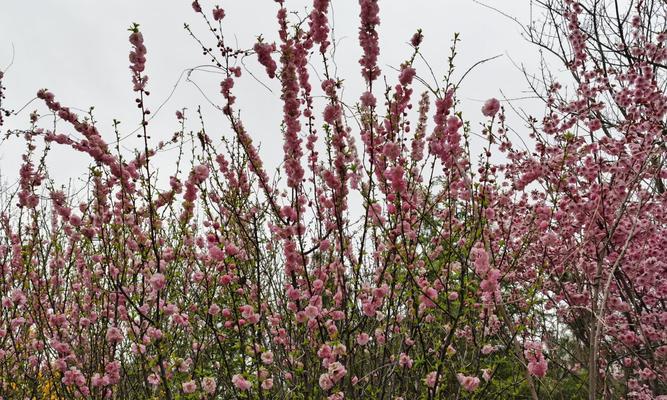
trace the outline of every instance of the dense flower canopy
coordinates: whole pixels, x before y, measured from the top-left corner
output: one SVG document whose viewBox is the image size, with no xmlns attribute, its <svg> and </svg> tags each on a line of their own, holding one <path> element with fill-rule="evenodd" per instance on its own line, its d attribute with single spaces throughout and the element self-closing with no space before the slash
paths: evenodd
<svg viewBox="0 0 667 400">
<path fill-rule="evenodd" d="M 222 27 L 232 16 L 220 6 L 197 1 L 190 4 L 210 32 L 213 45 L 192 34 L 221 74 L 216 108 L 227 123 L 224 134 L 208 132 L 201 116 L 176 110 L 178 130 L 170 140 L 155 143 L 151 138 L 149 76 L 151 35 L 134 23 L 129 33 L 129 77 L 138 109 L 143 147 L 128 155 L 86 115 L 78 115 L 47 89 L 37 91 L 44 112 L 53 113 L 57 125 L 41 126 L 35 110 L 26 129 L 9 131 L 7 136 L 21 136 L 26 144 L 17 191 L 2 193 L 9 200 L 0 212 L 0 399 L 47 398 L 285 399 L 588 398 L 664 399 L 667 394 L 667 275 L 666 114 L 667 35 L 664 3 L 633 1 L 622 11 L 596 1 L 544 1 L 545 21 L 527 26 L 525 36 L 551 56 L 570 75 L 560 82 L 548 74 L 533 89 L 544 103 L 544 115 L 512 122 L 505 109 L 511 102 L 490 97 L 477 111 L 484 120 L 478 137 L 460 110 L 462 77 L 455 75 L 456 35 L 446 76 L 432 84 L 418 62 L 425 36 L 419 29 L 409 41 L 410 51 L 393 76 L 379 67 L 381 10 L 378 0 L 358 0 L 359 71 L 365 87 L 351 88 L 336 73 L 329 0 L 314 0 L 307 14 L 292 13 L 283 0 L 275 2 L 278 43 L 259 37 L 251 49 L 238 49 Z M 271 178 L 260 154 L 257 136 L 245 129 L 244 119 L 256 117 L 237 107 L 238 82 L 249 78 L 241 61 L 246 57 L 259 65 L 266 79 L 279 81 L 282 123 L 276 130 L 283 139 L 281 170 Z M 85 191 L 68 193 L 51 179 L 45 161 L 52 146 L 62 146 L 91 157 Z M 160 185 L 153 157 L 170 145 L 180 149 L 167 185 Z M 2 108 L 5 94 L 0 71 L 0 119 L 18 115 Z M 513 130 L 526 139 L 523 148 L 509 138 Z M 475 139 L 483 151 L 471 151 Z"/>
</svg>

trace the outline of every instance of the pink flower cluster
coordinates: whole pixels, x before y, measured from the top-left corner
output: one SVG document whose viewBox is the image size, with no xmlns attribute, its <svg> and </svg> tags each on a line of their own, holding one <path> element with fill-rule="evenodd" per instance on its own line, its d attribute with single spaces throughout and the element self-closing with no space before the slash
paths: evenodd
<svg viewBox="0 0 667 400">
<path fill-rule="evenodd" d="M 499 110 L 500 108 L 500 102 L 496 98 L 492 98 L 487 100 L 484 104 L 482 108 L 482 114 L 485 116 L 490 117 L 494 117 Z"/>
<path fill-rule="evenodd" d="M 464 397 L 504 397 L 507 380 L 518 380 L 533 399 L 571 388 L 563 376 L 579 375 L 590 397 L 658 398 L 666 374 L 667 208 L 664 139 L 667 98 L 659 65 L 667 35 L 643 29 L 644 13 L 628 21 L 628 46 L 615 54 L 628 63 L 598 69 L 589 37 L 580 42 L 587 59 L 568 48 L 566 60 L 580 59 L 572 81 L 546 85 L 546 114 L 540 121 L 531 119 L 525 148 L 512 146 L 499 100 L 488 99 L 480 112 L 489 119 L 478 136 L 464 118 L 453 85 L 415 95 L 421 31 L 411 38 L 407 57 L 383 92 L 373 87 L 378 75 L 378 1 L 361 0 L 361 67 L 367 84 L 353 96 L 359 104 L 344 103 L 347 81 L 336 75 L 329 50 L 329 0 L 315 0 L 308 16 L 299 20 L 278 0 L 278 46 L 257 41 L 253 49 L 270 78 L 278 77 L 281 90 L 283 168 L 270 178 L 235 101 L 243 82 L 238 61 L 253 51 L 233 48 L 220 26 L 230 20 L 219 7 L 204 14 L 198 1 L 192 5 L 209 28 L 214 45 L 204 47 L 223 73 L 217 105 L 232 137 L 219 138 L 203 121 L 190 136 L 190 120 L 179 110 L 172 140 L 131 152 L 110 148 L 90 116 L 80 117 L 44 89 L 37 95 L 55 115 L 56 127 L 42 128 L 36 113 L 23 135 L 27 148 L 20 167 L 16 196 L 0 212 L 0 394 L 29 399 L 42 389 L 44 397 L 91 398 L 176 398 L 251 397 L 366 398 L 438 398 L 457 391 Z M 50 173 L 50 147 L 59 144 L 90 157 L 83 192 L 65 191 Z M 145 56 L 144 40 L 136 27 L 130 36 L 132 72 L 138 83 L 138 105 L 143 111 Z M 155 168 L 155 158 L 172 145 L 179 155 L 170 174 Z M 564 0 L 565 8 L 586 28 L 587 11 L 577 1 Z M 321 59 L 321 97 L 311 85 L 311 64 Z M 557 351 L 559 345 L 579 349 L 575 352 Z M 533 338 L 548 338 L 548 348 Z M 572 332 L 563 342 L 560 332 Z"/>
<path fill-rule="evenodd" d="M 474 376 L 468 376 L 458 372 L 457 377 L 458 381 L 461 386 L 467 391 L 471 392 L 475 391 L 478 387 L 480 383 L 480 379 L 478 377 Z"/>
<path fill-rule="evenodd" d="M 220 21 L 225 17 L 225 13 L 224 9 L 223 9 L 218 6 L 217 6 L 213 9 L 212 13 L 214 20 L 219 21 Z"/>
<path fill-rule="evenodd" d="M 273 79 L 276 74 L 277 66 L 276 62 L 272 58 L 271 53 L 276 50 L 275 44 L 271 44 L 259 42 L 257 42 L 253 48 L 258 57 L 258 61 L 264 66 L 269 77 L 269 78 Z"/>
<path fill-rule="evenodd" d="M 247 391 L 252 387 L 252 383 L 239 374 L 237 374 L 233 376 L 231 380 L 233 384 L 238 390 L 243 391 Z"/>
<path fill-rule="evenodd" d="M 132 28 L 132 32 L 129 37 L 129 40 L 133 47 L 133 50 L 129 53 L 130 69 L 133 72 L 132 79 L 134 85 L 133 90 L 136 91 L 144 91 L 148 79 L 149 78 L 141 73 L 145 70 L 146 56 L 147 50 L 144 44 L 143 34 L 138 29 L 138 25 L 135 24 Z"/>
<path fill-rule="evenodd" d="M 301 146 L 302 141 L 299 137 L 299 133 L 302 128 L 298 118 L 301 116 L 299 95 L 300 83 L 297 76 L 297 66 L 302 64 L 302 58 L 305 54 L 300 52 L 293 41 L 287 40 L 281 47 L 281 62 L 282 66 L 281 73 L 283 109 L 283 121 L 285 126 L 283 152 L 284 152 L 284 166 L 287 177 L 287 183 L 289 187 L 294 188 L 298 187 L 302 180 L 305 172 L 301 164 L 301 158 L 303 154 Z"/>
<path fill-rule="evenodd" d="M 329 31 L 327 15 L 329 4 L 329 0 L 313 0 L 313 9 L 310 14 L 309 19 L 310 19 L 309 23 L 310 33 L 313 42 L 320 44 L 319 52 L 325 53 L 330 43 L 328 39 Z"/>
<path fill-rule="evenodd" d="M 369 82 L 375 80 L 381 73 L 380 68 L 376 65 L 380 51 L 378 34 L 375 27 L 380 24 L 379 11 L 379 6 L 377 0 L 359 0 L 359 4 L 361 9 L 360 14 L 359 41 L 363 51 L 363 54 L 359 62 L 362 67 L 362 76 Z"/>
<path fill-rule="evenodd" d="M 542 343 L 529 341 L 524 344 L 524 356 L 528 362 L 528 370 L 531 375 L 539 377 L 543 377 L 546 375 L 548 368 L 548 364 L 542 352 Z"/>
</svg>

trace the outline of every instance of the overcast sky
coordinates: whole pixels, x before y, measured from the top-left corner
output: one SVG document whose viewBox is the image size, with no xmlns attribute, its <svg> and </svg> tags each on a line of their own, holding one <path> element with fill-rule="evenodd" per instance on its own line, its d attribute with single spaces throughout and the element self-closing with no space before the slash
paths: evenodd
<svg viewBox="0 0 667 400">
<path fill-rule="evenodd" d="M 132 149 L 137 143 L 130 133 L 136 128 L 140 116 L 136 108 L 130 82 L 128 28 L 133 22 L 140 23 L 148 50 L 147 59 L 148 89 L 152 92 L 147 105 L 153 111 L 167 100 L 150 125 L 153 140 L 168 139 L 178 126 L 173 113 L 182 106 L 194 110 L 198 104 L 202 105 L 211 137 L 231 134 L 219 112 L 210 106 L 194 85 L 181 80 L 172 97 L 168 97 L 185 69 L 210 62 L 182 26 L 187 22 L 206 43 L 213 44 L 200 16 L 193 12 L 189 1 L 141 0 L 88 1 L 80 0 L 37 1 L 0 0 L 4 4 L 0 19 L 0 67 L 4 70 L 13 58 L 13 63 L 5 75 L 6 107 L 17 110 L 33 99 L 39 88 L 49 88 L 63 105 L 85 110 L 94 105 L 99 129 L 107 141 L 113 141 L 112 119 L 120 119 L 125 148 Z M 391 67 L 396 67 L 410 55 L 409 39 L 417 28 L 422 28 L 425 39 L 422 50 L 437 76 L 441 78 L 447 67 L 446 59 L 454 32 L 462 34 L 457 59 L 458 76 L 476 61 L 501 54 L 501 58 L 483 64 L 470 74 L 459 93 L 465 117 L 476 127 L 482 119 L 479 109 L 486 98 L 505 95 L 511 98 L 525 96 L 527 87 L 524 77 L 512 62 L 526 64 L 529 70 L 536 71 L 537 50 L 520 37 L 520 27 L 501 15 L 470 0 L 381 0 L 381 48 L 380 65 L 389 82 L 394 82 L 395 74 Z M 269 90 L 246 75 L 236 87 L 239 106 L 247 128 L 255 140 L 262 143 L 262 154 L 272 167 L 280 161 L 281 137 L 279 127 L 281 108 L 278 81 L 268 82 Z M 233 36 L 241 48 L 250 48 L 260 34 L 268 41 L 276 40 L 276 4 L 271 0 L 230 0 L 220 3 L 202 0 L 201 5 L 209 11 L 217 3 L 227 10 L 224 27 L 227 40 Z M 357 38 L 359 6 L 355 0 L 332 0 L 332 17 L 338 44 L 336 58 L 338 76 L 346 80 L 345 100 L 354 103 L 363 89 L 358 62 L 360 54 Z M 89 161 L 67 149 L 55 149 L 49 159 L 50 173 L 60 184 L 78 178 Z M 0 145 L 0 169 L 7 184 L 14 183 L 24 145 L 21 140 L 13 139 Z M 527 23 L 530 13 L 529 0 L 486 0 L 507 14 Z M 34 100 L 18 115 L 11 117 L 4 128 L 28 128 L 29 113 L 37 108 L 43 115 L 48 112 L 42 103 Z M 194 78 L 206 93 L 221 104 L 218 75 L 196 74 Z M 309 1 L 286 0 L 287 7 L 305 14 Z M 247 60 L 246 68 L 264 79 L 263 69 L 254 58 Z M 539 113 L 541 105 L 529 100 L 516 100 L 514 104 Z M 161 156 L 160 166 L 172 174 L 173 153 Z M 76 133 L 62 122 L 57 125 L 60 133 Z M 423 64 L 418 64 L 418 74 L 428 77 Z M 518 131 L 523 123 L 517 118 L 511 122 Z M 53 121 L 44 119 L 41 124 L 47 128 Z M 189 128 L 198 129 L 194 118 Z"/>
</svg>

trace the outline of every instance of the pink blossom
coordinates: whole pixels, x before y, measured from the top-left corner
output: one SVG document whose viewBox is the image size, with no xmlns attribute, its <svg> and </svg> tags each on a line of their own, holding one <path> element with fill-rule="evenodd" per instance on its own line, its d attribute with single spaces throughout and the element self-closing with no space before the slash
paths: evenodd
<svg viewBox="0 0 667 400">
<path fill-rule="evenodd" d="M 331 125 L 335 125 L 336 121 L 339 119 L 341 115 L 341 111 L 339 106 L 337 105 L 328 104 L 325 108 L 323 115 L 325 122 L 326 122 Z"/>
<path fill-rule="evenodd" d="M 411 41 L 411 45 L 414 47 L 418 47 L 421 43 L 423 39 L 423 35 L 421 29 L 420 29 L 412 36 Z"/>
<path fill-rule="evenodd" d="M 480 383 L 480 379 L 478 377 L 468 376 L 458 373 L 457 375 L 457 379 L 463 388 L 467 391 L 471 392 L 476 390 Z"/>
<path fill-rule="evenodd" d="M 312 285 L 314 290 L 317 292 L 321 290 L 324 286 L 324 282 L 320 279 L 318 279 L 314 281 Z"/>
<path fill-rule="evenodd" d="M 327 344 L 323 344 L 319 349 L 317 353 L 318 357 L 322 358 L 322 359 L 331 357 L 332 353 L 332 347 Z"/>
<path fill-rule="evenodd" d="M 157 375 L 153 373 L 154 374 L 150 374 L 147 379 L 150 385 L 154 386 L 158 386 L 160 383 L 160 379 Z"/>
<path fill-rule="evenodd" d="M 592 119 L 587 123 L 591 132 L 594 132 L 602 128 L 602 124 L 600 120 L 596 118 Z"/>
<path fill-rule="evenodd" d="M 121 366 L 118 360 L 107 363 L 105 367 L 105 374 L 103 380 L 105 384 L 116 384 L 120 382 Z"/>
<path fill-rule="evenodd" d="M 246 391 L 250 389 L 252 385 L 250 381 L 246 380 L 243 376 L 239 374 L 236 374 L 232 376 L 232 382 L 236 388 L 242 391 Z"/>
<path fill-rule="evenodd" d="M 164 275 L 160 273 L 156 273 L 151 276 L 150 281 L 150 282 L 152 286 L 155 290 L 161 290 L 165 288 L 166 286 L 166 279 Z"/>
<path fill-rule="evenodd" d="M 273 384 L 273 379 L 269 378 L 267 378 L 262 382 L 261 387 L 265 390 L 270 390 L 273 388 L 274 382 Z"/>
<path fill-rule="evenodd" d="M 344 393 L 342 392 L 337 392 L 327 397 L 327 400 L 343 400 L 344 398 Z"/>
<path fill-rule="evenodd" d="M 309 17 L 310 21 L 309 22 L 310 32 L 313 42 L 320 44 L 320 53 L 325 53 L 330 43 L 328 40 L 329 29 L 327 25 L 328 21 L 327 16 L 329 0 L 313 0 L 313 9 Z"/>
<path fill-rule="evenodd" d="M 21 289 L 16 289 L 11 292 L 11 298 L 12 302 L 16 305 L 21 306 L 25 305 L 27 301 L 27 298 Z"/>
<path fill-rule="evenodd" d="M 103 379 L 99 373 L 94 373 L 91 379 L 91 383 L 93 387 L 98 387 L 106 385 Z"/>
<path fill-rule="evenodd" d="M 190 393 L 194 393 L 196 390 L 197 386 L 194 380 L 190 380 L 183 383 L 182 384 L 182 388 L 184 393 L 188 394 Z"/>
<path fill-rule="evenodd" d="M 261 67 L 281 90 L 282 123 L 273 134 L 283 134 L 282 148 L 264 150 L 283 157 L 275 178 L 268 175 L 253 140 L 263 134 L 245 131 L 242 118 L 266 118 L 264 109 L 234 110 L 235 88 L 245 88 L 241 75 L 248 48 L 237 48 L 233 32 L 208 22 L 227 18 L 218 6 L 203 13 L 198 1 L 191 3 L 213 35 L 202 39 L 202 50 L 221 72 L 223 130 L 208 137 L 202 127 L 193 143 L 182 111 L 177 113 L 179 129 L 171 139 L 157 131 L 136 131 L 147 140 L 135 153 L 105 142 L 89 114 L 82 118 L 43 88 L 37 94 L 57 121 L 59 134 L 35 112 L 30 117 L 30 129 L 19 130 L 28 146 L 19 167 L 16 202 L 9 200 L 0 213 L 0 294 L 4 319 L 0 323 L 0 362 L 16 381 L 17 397 L 29 397 L 30 376 L 59 385 L 82 398 L 115 396 L 129 377 L 117 357 L 146 361 L 149 390 L 198 393 L 198 397 L 228 394 L 209 373 L 234 368 L 246 375 L 233 375 L 231 391 L 273 390 L 275 376 L 278 395 L 314 385 L 317 397 L 339 400 L 344 396 L 336 386 L 356 385 L 359 397 L 380 383 L 395 387 L 401 371 L 413 381 L 404 384 L 436 395 L 440 372 L 448 389 L 473 392 L 492 380 L 496 364 L 513 355 L 492 344 L 509 331 L 522 341 L 527 374 L 546 379 L 551 360 L 578 374 L 599 378 L 601 395 L 606 381 L 629 397 L 654 398 L 667 356 L 665 325 L 667 224 L 663 138 L 667 103 L 660 67 L 667 59 L 667 33 L 642 26 L 653 17 L 641 6 L 630 10 L 626 45 L 608 48 L 609 54 L 632 55 L 632 61 L 601 69 L 586 31 L 591 19 L 578 0 L 564 0 L 562 8 L 565 67 L 574 75 L 566 83 L 544 82 L 546 114 L 531 121 L 525 146 L 513 147 L 499 99 L 488 99 L 480 110 L 489 120 L 480 133 L 490 139 L 478 158 L 468 148 L 472 132 L 462 113 L 466 98 L 457 98 L 453 87 L 425 91 L 414 111 L 417 71 L 410 60 L 400 65 L 397 85 L 379 83 L 379 0 L 359 0 L 360 71 L 366 82 L 354 104 L 345 102 L 349 82 L 330 59 L 329 0 L 314 0 L 308 16 L 291 14 L 283 0 L 278 0 L 278 46 L 259 37 L 253 47 Z M 90 157 L 82 191 L 65 194 L 40 157 L 44 145 L 65 147 Z M 597 365 L 581 365 L 531 339 L 541 335 L 562 346 L 554 326 L 570 329 L 585 317 L 592 321 L 590 334 L 603 339 L 597 354 L 577 334 L 567 338 Z M 158 105 L 146 90 L 146 48 L 143 35 L 134 24 L 128 38 L 132 47 L 128 57 L 141 121 L 150 121 L 144 102 Z M 173 148 L 185 157 L 167 183 L 154 162 Z M 415 60 L 423 39 L 420 30 L 411 38 L 408 59 Z M 316 71 L 324 94 L 315 98 L 309 73 Z M 15 116 L 6 108 L 4 87 L 0 85 L 0 116 Z M 525 323 L 548 311 L 555 324 Z M 533 302 L 518 289 L 532 287 L 544 301 Z M 608 291 L 596 299 L 591 284 L 596 280 Z M 437 368 L 444 337 L 446 363 Z M 231 359 L 218 354 L 220 346 L 233 350 Z M 347 381 L 347 365 L 358 375 Z M 220 133 L 225 137 L 221 146 L 213 145 Z M 491 135 L 489 121 L 500 118 Z"/>
<path fill-rule="evenodd" d="M 331 376 L 327 373 L 325 373 L 320 375 L 319 380 L 319 384 L 322 389 L 326 391 L 330 389 L 334 386 L 334 382 L 332 381 Z"/>
<path fill-rule="evenodd" d="M 379 8 L 377 0 L 359 0 L 359 4 L 361 9 L 360 14 L 359 42 L 363 50 L 363 54 L 359 62 L 362 67 L 362 76 L 369 82 L 377 78 L 380 74 L 380 70 L 377 64 L 377 59 L 380 51 L 378 34 L 375 27 L 380 24 L 379 12 Z"/>
<path fill-rule="evenodd" d="M 427 386 L 431 388 L 434 388 L 436 384 L 437 374 L 437 372 L 435 371 L 431 371 L 433 372 L 428 373 L 424 381 Z"/>
<path fill-rule="evenodd" d="M 413 364 L 413 360 L 405 353 L 401 353 L 399 359 L 399 365 L 402 367 L 409 368 L 407 369 L 412 368 Z"/>
<path fill-rule="evenodd" d="M 233 257 L 239 255 L 240 251 L 237 246 L 236 246 L 232 243 L 226 243 L 225 248 L 225 253 L 228 255 Z"/>
<path fill-rule="evenodd" d="M 524 345 L 525 348 L 524 352 L 524 356 L 528 362 L 528 370 L 530 374 L 534 376 L 541 377 L 545 376 L 548 369 L 548 364 L 542 352 L 542 343 L 531 341 L 527 341 Z"/>
<path fill-rule="evenodd" d="M 481 352 L 482 354 L 487 355 L 492 353 L 497 350 L 496 349 L 495 346 L 488 344 L 487 344 L 482 347 Z"/>
<path fill-rule="evenodd" d="M 401 84 L 401 85 L 406 86 L 410 84 L 411 84 L 413 79 L 416 74 L 416 70 L 410 66 L 406 66 L 401 69 L 401 71 L 399 75 L 399 80 Z"/>
<path fill-rule="evenodd" d="M 70 369 L 64 372 L 64 376 L 61 380 L 63 384 L 68 385 L 75 385 L 80 387 L 84 385 L 86 381 L 84 375 L 75 367 L 70 367 Z"/>
<path fill-rule="evenodd" d="M 216 389 L 216 382 L 214 378 L 212 377 L 205 377 L 204 379 L 203 377 L 201 384 L 202 388 L 206 393 L 210 394 L 214 394 Z"/>
<path fill-rule="evenodd" d="M 210 315 L 214 316 L 218 315 L 221 309 L 217 304 L 214 303 L 209 307 L 208 312 Z"/>
<path fill-rule="evenodd" d="M 335 383 L 340 381 L 347 373 L 346 368 L 339 362 L 334 362 L 328 365 L 328 373 L 331 380 Z"/>
<path fill-rule="evenodd" d="M 305 308 L 305 313 L 308 318 L 313 319 L 317 318 L 317 317 L 319 314 L 319 309 L 316 307 L 312 305 L 310 305 Z"/>
<path fill-rule="evenodd" d="M 219 21 L 220 21 L 225 17 L 225 13 L 224 9 L 220 8 L 217 6 L 212 10 L 214 20 Z"/>
<path fill-rule="evenodd" d="M 269 78 L 274 78 L 277 68 L 277 64 L 272 58 L 271 53 L 276 50 L 275 44 L 271 44 L 258 42 L 254 45 L 253 49 L 257 55 L 259 61 L 265 68 Z"/>
<path fill-rule="evenodd" d="M 360 99 L 363 106 L 368 107 L 375 107 L 376 105 L 376 99 L 372 93 L 367 91 L 361 95 Z"/>
<path fill-rule="evenodd" d="M 484 116 L 491 117 L 495 116 L 498 111 L 499 111 L 500 107 L 500 102 L 496 98 L 492 98 L 487 100 L 484 104 L 482 108 L 482 113 Z"/>
<path fill-rule="evenodd" d="M 116 327 L 111 327 L 107 329 L 106 338 L 109 342 L 113 343 L 117 343 L 121 341 L 122 341 L 123 337 L 121 330 Z"/>
<path fill-rule="evenodd" d="M 261 359 L 264 364 L 268 365 L 272 364 L 274 359 L 273 352 L 269 351 L 268 351 L 261 353 Z"/>
<path fill-rule="evenodd" d="M 357 342 L 360 346 L 364 346 L 369 342 L 370 338 L 370 337 L 367 333 L 363 332 L 358 335 L 357 336 L 356 340 Z"/>
<path fill-rule="evenodd" d="M 134 85 L 133 88 L 134 91 L 144 91 L 148 78 L 147 76 L 141 74 L 145 69 L 146 57 L 147 49 L 143 43 L 144 41 L 142 33 L 138 29 L 138 25 L 135 23 L 131 29 L 133 31 L 130 35 L 129 40 L 133 47 L 133 50 L 129 53 L 130 68 L 132 72 L 132 81 Z M 60 115 L 66 119 L 77 119 L 67 109 L 63 109 L 60 111 L 67 115 Z"/>
<path fill-rule="evenodd" d="M 547 359 L 541 358 L 528 362 L 528 370 L 531 375 L 539 377 L 545 377 L 548 368 Z"/>
<path fill-rule="evenodd" d="M 205 181 L 208 178 L 209 174 L 209 170 L 208 166 L 204 165 L 198 165 L 193 168 L 193 173 L 196 183 L 201 183 Z"/>
<path fill-rule="evenodd" d="M 482 373 L 482 378 L 487 382 L 489 382 L 490 381 L 492 377 L 491 370 L 487 369 L 482 369 L 483 375 Z"/>
<path fill-rule="evenodd" d="M 225 255 L 223 251 L 217 246 L 211 246 L 208 248 L 211 258 L 217 261 L 222 261 L 225 259 Z"/>
</svg>

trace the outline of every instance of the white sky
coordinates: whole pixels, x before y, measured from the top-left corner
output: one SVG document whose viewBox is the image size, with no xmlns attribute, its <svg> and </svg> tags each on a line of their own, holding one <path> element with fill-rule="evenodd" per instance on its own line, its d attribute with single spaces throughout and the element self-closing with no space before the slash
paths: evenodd
<svg viewBox="0 0 667 400">
<path fill-rule="evenodd" d="M 0 15 L 0 68 L 5 69 L 14 55 L 13 66 L 5 73 L 6 107 L 17 110 L 33 98 L 39 88 L 49 88 L 63 105 L 85 110 L 94 105 L 99 129 L 106 141 L 113 141 L 112 119 L 121 120 L 121 133 L 126 135 L 136 128 L 140 117 L 131 88 L 128 54 L 130 50 L 127 28 L 134 22 L 140 23 L 148 50 L 147 59 L 148 89 L 152 92 L 147 105 L 153 111 L 166 99 L 184 70 L 209 62 L 183 28 L 184 23 L 190 24 L 200 38 L 213 47 L 211 37 L 200 17 L 191 10 L 190 1 L 126 0 L 102 1 L 67 0 L 1 0 L 3 11 Z M 482 101 L 490 97 L 501 97 L 501 90 L 509 98 L 525 96 L 527 87 L 524 77 L 511 62 L 525 63 L 530 71 L 537 72 L 537 50 L 520 37 L 520 27 L 498 14 L 470 0 L 381 0 L 381 46 L 380 65 L 390 84 L 395 83 L 395 74 L 389 66 L 396 67 L 410 55 L 409 39 L 417 28 L 422 28 L 425 39 L 422 50 L 439 79 L 447 69 L 446 59 L 454 32 L 462 33 L 456 63 L 459 76 L 476 61 L 500 54 L 504 56 L 482 65 L 467 77 L 459 94 L 465 116 L 476 128 L 482 119 L 480 111 Z M 273 89 L 272 93 L 245 74 L 235 89 L 246 128 L 257 142 L 262 142 L 261 153 L 271 168 L 281 161 L 282 140 L 279 128 L 282 109 L 277 81 L 268 82 L 262 68 L 253 56 L 245 65 Z M 276 4 L 271 0 L 230 0 L 220 3 L 200 0 L 205 11 L 219 3 L 227 12 L 224 25 L 227 40 L 234 35 L 241 48 L 251 48 L 259 34 L 270 41 L 276 40 Z M 356 0 L 332 0 L 337 48 L 338 76 L 346 80 L 345 100 L 354 104 L 363 88 L 358 61 L 360 54 L 357 37 L 359 5 Z M 173 111 L 184 107 L 193 110 L 202 104 L 210 136 L 231 134 L 219 112 L 210 107 L 194 85 L 181 81 L 174 94 L 150 124 L 150 133 L 154 140 L 167 140 L 178 127 Z M 50 172 L 60 185 L 78 177 L 89 161 L 69 149 L 54 149 L 49 159 Z M 15 180 L 24 146 L 22 140 L 13 139 L 0 145 L 0 170 L 6 183 L 11 185 Z M 486 0 L 494 6 L 524 22 L 529 20 L 529 0 Z M 46 115 L 46 106 L 34 100 L 18 115 L 10 117 L 3 128 L 28 128 L 29 113 L 36 109 Z M 195 77 L 207 94 L 220 103 L 219 77 L 200 74 Z M 162 155 L 159 165 L 167 170 L 161 176 L 173 173 L 173 154 Z M 301 10 L 304 17 L 310 1 L 286 0 L 290 10 Z M 533 100 L 513 102 L 538 114 L 542 106 Z M 521 132 L 523 122 L 510 116 L 509 123 Z M 138 142 L 130 136 L 122 145 L 130 150 Z M 76 133 L 60 121 L 59 133 Z M 418 75 L 428 77 L 424 64 L 418 64 Z M 41 120 L 43 127 L 52 126 L 52 119 Z M 197 120 L 192 118 L 189 127 L 197 130 Z M 415 99 L 423 89 L 416 86 Z M 312 73 L 313 87 L 319 86 Z"/>
</svg>

